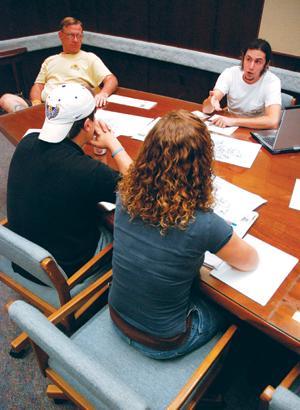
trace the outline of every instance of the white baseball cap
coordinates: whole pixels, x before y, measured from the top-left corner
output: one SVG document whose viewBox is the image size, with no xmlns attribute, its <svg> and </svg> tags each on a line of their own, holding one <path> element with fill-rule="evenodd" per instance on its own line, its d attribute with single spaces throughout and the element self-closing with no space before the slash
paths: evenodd
<svg viewBox="0 0 300 410">
<path fill-rule="evenodd" d="M 46 100 L 45 107 L 45 115 L 46 117 L 38 139 L 52 143 L 59 143 L 67 136 L 74 122 L 89 116 L 95 110 L 95 102 L 94 97 L 90 91 L 82 85 L 74 83 L 70 83 L 60 85 L 50 92 Z"/>
</svg>

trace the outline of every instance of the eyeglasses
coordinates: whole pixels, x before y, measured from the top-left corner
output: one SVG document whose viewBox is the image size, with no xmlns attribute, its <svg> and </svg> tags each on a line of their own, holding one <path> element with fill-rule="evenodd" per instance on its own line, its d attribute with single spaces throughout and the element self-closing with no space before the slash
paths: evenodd
<svg viewBox="0 0 300 410">
<path fill-rule="evenodd" d="M 62 31 L 66 36 L 68 39 L 72 39 L 72 40 L 76 39 L 81 40 L 83 37 L 83 33 L 67 33 L 64 31 Z"/>
</svg>

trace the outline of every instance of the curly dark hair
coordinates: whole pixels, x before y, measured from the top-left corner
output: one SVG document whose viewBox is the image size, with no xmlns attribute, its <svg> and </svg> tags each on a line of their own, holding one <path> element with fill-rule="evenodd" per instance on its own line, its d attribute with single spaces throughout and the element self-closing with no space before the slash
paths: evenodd
<svg viewBox="0 0 300 410">
<path fill-rule="evenodd" d="M 160 119 L 147 136 L 136 161 L 131 165 L 127 173 L 119 183 L 119 191 L 122 204 L 132 218 L 139 217 L 144 221 L 152 225 L 159 227 L 162 234 L 166 233 L 167 229 L 171 227 L 176 227 L 183 230 L 194 217 L 197 209 L 207 211 L 211 208 L 213 200 L 212 193 L 213 174 L 212 170 L 213 150 L 213 142 L 205 124 L 196 116 L 187 110 L 178 110 L 170 112 Z"/>
</svg>

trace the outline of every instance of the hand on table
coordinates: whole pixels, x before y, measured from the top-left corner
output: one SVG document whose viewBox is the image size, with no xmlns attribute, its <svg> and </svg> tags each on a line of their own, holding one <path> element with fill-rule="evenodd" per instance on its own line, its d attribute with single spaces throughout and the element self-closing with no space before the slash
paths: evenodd
<svg viewBox="0 0 300 410">
<path fill-rule="evenodd" d="M 211 123 L 222 128 L 233 126 L 235 125 L 235 119 L 231 117 L 228 117 L 217 115 L 211 120 L 210 121 Z"/>
<path fill-rule="evenodd" d="M 105 106 L 107 102 L 108 94 L 105 92 L 101 91 L 95 95 L 95 99 L 96 107 L 103 107 Z"/>
</svg>

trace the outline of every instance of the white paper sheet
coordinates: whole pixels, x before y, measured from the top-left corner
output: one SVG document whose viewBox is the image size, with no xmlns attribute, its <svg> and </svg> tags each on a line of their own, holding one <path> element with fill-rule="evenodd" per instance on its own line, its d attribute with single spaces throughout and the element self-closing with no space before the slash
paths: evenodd
<svg viewBox="0 0 300 410">
<path fill-rule="evenodd" d="M 298 210 L 300 210 L 300 179 L 296 179 L 294 188 L 290 202 L 289 207 Z"/>
<path fill-rule="evenodd" d="M 157 117 L 151 121 L 144 127 L 140 130 L 136 134 L 132 135 L 132 138 L 137 139 L 143 141 L 144 141 L 149 132 L 160 119 L 162 117 Z"/>
<path fill-rule="evenodd" d="M 258 195 L 238 187 L 235 185 L 230 183 L 219 177 L 216 177 L 214 181 L 214 188 L 215 202 L 214 211 L 220 216 L 231 223 L 235 223 L 238 224 L 242 219 L 244 217 L 252 211 L 261 205 L 267 202 L 265 199 Z"/>
<path fill-rule="evenodd" d="M 236 131 L 238 127 L 237 126 L 227 127 L 222 128 L 211 123 L 211 119 L 212 120 L 218 116 L 219 115 L 213 115 L 209 120 L 205 121 L 205 123 L 207 126 L 209 131 L 212 132 L 228 136 L 232 134 Z"/>
<path fill-rule="evenodd" d="M 130 106 L 145 109 L 150 109 L 154 107 L 157 103 L 157 102 L 150 101 L 144 100 L 128 97 L 113 94 L 109 97 L 108 97 L 107 101 L 114 103 L 119 104 Z"/>
<path fill-rule="evenodd" d="M 209 117 L 211 115 L 208 115 L 202 112 L 203 111 L 196 110 L 194 111 L 192 111 L 192 113 L 199 117 L 202 121 L 203 120 Z"/>
<path fill-rule="evenodd" d="M 300 311 L 297 311 L 293 314 L 292 319 L 294 319 L 296 321 L 300 323 Z"/>
<path fill-rule="evenodd" d="M 251 167 L 261 147 L 261 144 L 253 143 L 248 141 L 244 141 L 232 138 L 211 133 L 212 140 L 214 141 L 215 149 L 214 147 L 215 160 L 236 165 L 247 168 Z"/>
<path fill-rule="evenodd" d="M 259 239 L 248 234 L 244 239 L 257 250 L 259 257 L 259 262 L 258 266 L 255 270 L 248 272 L 242 272 L 223 262 L 217 269 L 212 271 L 211 275 L 217 278 L 261 305 L 266 305 L 267 303 L 297 263 L 297 258 L 282 251 Z"/>
<path fill-rule="evenodd" d="M 104 121 L 110 126 L 116 137 L 121 136 L 119 135 L 131 136 L 136 134 L 154 119 L 152 118 L 138 116 L 120 113 L 102 109 L 98 109 L 96 113 L 96 118 Z"/>
</svg>

